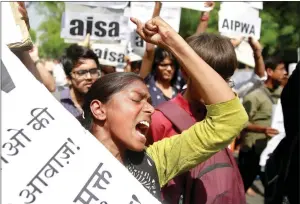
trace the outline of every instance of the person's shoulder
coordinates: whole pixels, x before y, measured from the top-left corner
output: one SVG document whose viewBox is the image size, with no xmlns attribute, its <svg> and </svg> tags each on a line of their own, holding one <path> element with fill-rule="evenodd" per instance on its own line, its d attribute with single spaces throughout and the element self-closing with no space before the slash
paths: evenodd
<svg viewBox="0 0 300 204">
<path fill-rule="evenodd" d="M 151 117 L 152 121 L 151 120 L 151 125 L 162 124 L 160 125 L 168 124 L 166 123 L 170 122 L 162 112 L 158 110 L 155 110 Z"/>
<path fill-rule="evenodd" d="M 251 100 L 255 99 L 259 99 L 262 93 L 262 92 L 261 88 L 258 88 L 252 91 L 246 95 L 244 96 L 243 101 Z"/>
</svg>

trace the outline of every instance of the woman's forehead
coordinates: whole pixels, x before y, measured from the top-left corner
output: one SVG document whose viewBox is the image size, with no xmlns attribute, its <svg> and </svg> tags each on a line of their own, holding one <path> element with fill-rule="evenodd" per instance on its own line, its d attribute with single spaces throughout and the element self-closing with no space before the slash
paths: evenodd
<svg viewBox="0 0 300 204">
<path fill-rule="evenodd" d="M 145 83 L 144 83 L 140 81 L 136 81 L 132 82 L 127 86 L 123 89 L 130 92 L 136 92 L 144 95 L 148 95 L 150 96 L 148 89 Z"/>
</svg>

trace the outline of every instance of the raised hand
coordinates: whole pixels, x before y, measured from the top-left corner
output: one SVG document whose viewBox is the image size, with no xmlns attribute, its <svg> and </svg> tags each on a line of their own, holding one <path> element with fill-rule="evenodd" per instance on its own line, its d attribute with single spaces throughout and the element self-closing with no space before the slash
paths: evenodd
<svg viewBox="0 0 300 204">
<path fill-rule="evenodd" d="M 211 7 L 213 9 L 215 5 L 215 2 L 211 1 L 207 1 L 206 3 L 205 1 L 205 7 Z"/>
<path fill-rule="evenodd" d="M 178 35 L 174 29 L 158 16 L 154 18 L 153 18 L 144 24 L 139 20 L 135 18 L 130 18 L 133 23 L 137 26 L 136 32 L 140 35 L 142 39 L 149 43 L 151 43 L 159 46 L 165 48 L 170 47 L 173 42 L 171 39 L 174 36 Z"/>
<path fill-rule="evenodd" d="M 254 52 L 260 51 L 261 53 L 262 47 L 259 42 L 260 41 L 253 39 L 255 38 L 249 37 L 249 43 L 251 47 Z"/>
<path fill-rule="evenodd" d="M 30 25 L 27 11 L 25 7 L 25 3 L 23 2 L 17 2 L 19 6 L 18 7 L 19 12 L 21 13 L 22 17 L 21 19 L 24 20 L 29 31 L 30 28 Z"/>
</svg>

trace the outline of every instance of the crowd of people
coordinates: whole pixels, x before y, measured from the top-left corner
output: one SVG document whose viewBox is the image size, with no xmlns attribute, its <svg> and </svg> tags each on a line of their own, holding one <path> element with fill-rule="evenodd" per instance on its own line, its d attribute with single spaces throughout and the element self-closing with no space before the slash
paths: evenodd
<svg viewBox="0 0 300 204">
<path fill-rule="evenodd" d="M 298 187 L 299 170 L 297 166 L 299 161 L 298 154 L 299 119 L 296 110 L 299 110 L 299 62 L 293 74 L 288 73 L 283 60 L 277 56 L 268 56 L 263 59 L 261 43 L 250 37 L 248 41 L 253 51 L 255 66 L 251 78 L 235 84 L 233 77 L 238 67 L 238 61 L 234 50 L 244 39 L 233 39 L 217 34 L 206 33 L 210 12 L 202 12 L 197 29 L 194 35 L 184 39 L 158 15 L 162 4 L 156 1 L 152 19 L 144 24 L 139 19 L 131 18 L 136 27 L 136 32 L 146 43 L 145 53 L 141 60 L 132 62 L 127 57 L 124 72 L 116 72 L 116 67 L 101 65 L 96 54 L 86 45 L 73 44 L 68 47 L 62 57 L 52 62 L 39 60 L 38 50 L 15 53 L 29 70 L 36 76 L 68 111 L 106 147 L 142 184 L 153 196 L 164 203 L 193 203 L 198 204 L 225 203 L 246 204 L 246 193 L 253 195 L 252 184 L 258 175 L 265 189 L 265 203 L 299 203 Z M 261 155 L 269 140 L 281 133 L 272 124 L 274 109 L 281 99 L 286 136 L 279 144 L 262 169 L 259 163 Z M 146 172 L 150 182 L 142 182 L 140 172 Z M 20 3 L 20 10 L 24 17 L 28 16 L 24 4 Z M 238 149 L 238 160 L 232 154 Z M 213 7 L 213 1 L 206 4 Z M 232 143 L 235 148 L 229 147 Z"/>
</svg>

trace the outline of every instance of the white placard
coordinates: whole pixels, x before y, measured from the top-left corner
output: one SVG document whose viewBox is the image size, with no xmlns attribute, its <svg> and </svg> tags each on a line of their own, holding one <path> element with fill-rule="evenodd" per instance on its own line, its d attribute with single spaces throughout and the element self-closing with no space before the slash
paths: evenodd
<svg viewBox="0 0 300 204">
<path fill-rule="evenodd" d="M 127 49 L 125 45 L 117 44 L 92 44 L 92 48 L 93 50 L 97 55 L 99 59 L 99 63 L 103 65 L 114 66 L 121 64 L 125 65 L 125 61 L 124 58 L 126 54 L 126 51 Z"/>
<path fill-rule="evenodd" d="M 7 44 L 22 42 L 22 34 L 20 26 L 16 25 L 11 6 L 10 7 L 10 2 L 2 2 L 1 5 L 1 28 L 2 26 L 1 33 L 1 37 L 2 43 Z"/>
<path fill-rule="evenodd" d="M 115 9 L 123 9 L 127 6 L 129 2 L 127 1 L 118 1 L 102 2 L 103 1 L 99 2 L 92 2 L 84 1 L 82 2 L 71 2 L 72 4 L 76 4 L 88 6 L 93 7 L 101 7 Z"/>
<path fill-rule="evenodd" d="M 235 48 L 235 51 L 237 58 L 238 61 L 253 68 L 255 67 L 255 61 L 253 55 L 253 51 L 249 43 L 243 40 L 239 46 Z"/>
<path fill-rule="evenodd" d="M 253 18 L 249 16 L 246 14 L 237 14 L 233 12 L 227 12 L 225 13 L 221 11 L 219 13 L 219 17 L 218 28 L 220 33 L 224 33 L 247 37 L 251 36 L 258 40 L 260 38 L 261 26 L 261 19 L 259 18 Z"/>
<path fill-rule="evenodd" d="M 151 19 L 155 5 L 155 2 L 131 2 L 131 10 L 130 12 L 132 17 L 138 18 L 140 20 L 144 23 Z M 173 7 L 169 6 L 165 8 L 163 4 L 160 13 L 160 17 L 165 21 L 177 32 L 179 32 L 180 19 L 181 15 L 181 8 L 179 7 Z M 131 22 L 129 22 L 131 28 L 134 29 L 136 28 L 136 25 Z"/>
<path fill-rule="evenodd" d="M 252 18 L 257 17 L 259 17 L 259 10 L 256 9 L 252 7 L 246 2 L 222 2 L 220 6 L 220 11 L 230 13 L 246 15 Z"/>
<path fill-rule="evenodd" d="M 49 93 L 47 89 L 32 76 L 16 56 L 2 43 L 2 60 L 1 70 L 2 74 L 1 87 L 2 125 L 1 132 L 2 150 L 1 154 L 2 170 L 2 191 L 1 204 L 21 204 L 25 203 L 44 204 L 62 203 L 67 204 L 82 203 L 78 199 L 92 199 L 91 204 L 132 203 L 139 203 L 133 200 L 138 199 L 140 203 L 153 204 L 159 203 L 113 156 L 98 140 L 82 127 L 78 121 Z"/>
<path fill-rule="evenodd" d="M 65 15 L 64 32 L 65 36 L 61 36 L 70 39 L 84 39 L 88 32 L 91 34 L 91 40 L 105 40 L 114 41 L 120 39 L 120 30 L 124 25 L 119 15 L 95 14 L 71 12 L 66 12 Z"/>
<path fill-rule="evenodd" d="M 281 100 L 279 99 L 277 104 L 273 106 L 272 118 L 271 127 L 278 130 L 279 132 L 280 133 L 276 135 L 271 138 L 271 140 L 269 140 L 267 145 L 260 157 L 260 166 L 263 167 L 265 166 L 270 154 L 274 151 L 282 139 L 286 136 L 285 131 L 284 125 L 284 121 L 282 109 Z"/>
<path fill-rule="evenodd" d="M 207 7 L 205 6 L 205 2 L 188 2 L 184 1 L 178 2 L 179 1 L 168 2 L 164 2 L 166 1 L 162 2 L 162 7 L 174 7 L 190 9 L 194 10 L 203 11 L 211 11 L 212 9 L 211 7 Z"/>
<path fill-rule="evenodd" d="M 141 56 L 143 56 L 146 48 L 146 43 L 135 31 L 131 33 L 131 40 L 132 52 L 133 52 Z"/>
</svg>

